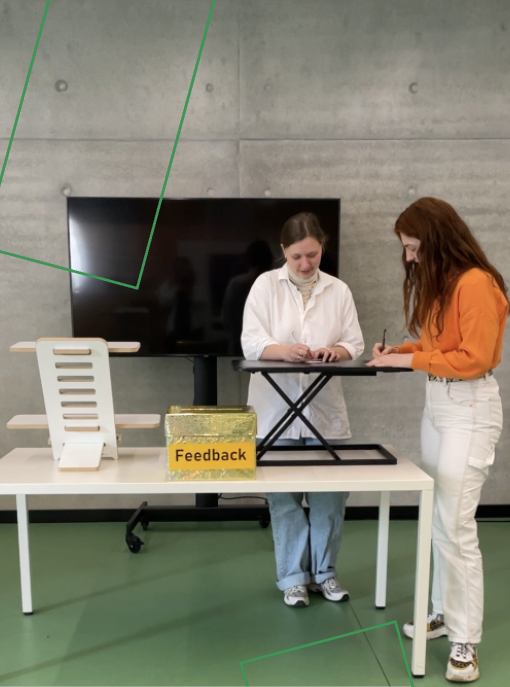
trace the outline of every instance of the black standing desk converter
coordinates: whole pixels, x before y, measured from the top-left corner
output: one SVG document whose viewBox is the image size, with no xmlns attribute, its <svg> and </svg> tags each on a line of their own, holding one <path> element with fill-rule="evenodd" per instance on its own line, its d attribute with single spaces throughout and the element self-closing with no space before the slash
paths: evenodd
<svg viewBox="0 0 510 687">
<path fill-rule="evenodd" d="M 257 446 L 257 460 L 262 466 L 306 465 L 396 464 L 396 458 L 380 444 L 363 444 L 337 445 L 331 444 L 324 438 L 303 413 L 303 411 L 333 376 L 353 376 L 374 377 L 379 373 L 411 372 L 411 368 L 379 367 L 367 367 L 367 360 L 328 362 L 300 362 L 236 360 L 232 362 L 234 370 L 251 374 L 260 373 L 288 405 L 288 409 Z M 275 442 L 298 416 L 330 455 L 326 460 L 309 460 L 305 459 L 295 460 L 261 460 L 267 451 L 288 451 L 297 452 L 314 450 L 314 447 L 300 446 L 296 447 L 274 446 Z M 271 375 L 272 374 L 301 373 L 318 375 L 296 401 L 292 401 Z M 344 458 L 339 457 L 338 452 L 344 453 Z"/>
</svg>

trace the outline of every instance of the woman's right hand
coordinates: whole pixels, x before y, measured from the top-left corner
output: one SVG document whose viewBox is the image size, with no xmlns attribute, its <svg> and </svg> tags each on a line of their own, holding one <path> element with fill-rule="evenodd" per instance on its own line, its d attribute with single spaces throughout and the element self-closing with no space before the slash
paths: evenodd
<svg viewBox="0 0 510 687">
<path fill-rule="evenodd" d="M 312 356 L 310 348 L 304 344 L 299 343 L 289 346 L 287 362 L 305 362 L 306 360 L 310 360 Z"/>
<path fill-rule="evenodd" d="M 382 350 L 382 343 L 376 343 L 373 348 L 372 351 L 373 358 L 378 358 L 384 355 L 393 354 L 399 354 L 399 348 L 390 346 L 385 346 L 384 350 Z"/>
</svg>

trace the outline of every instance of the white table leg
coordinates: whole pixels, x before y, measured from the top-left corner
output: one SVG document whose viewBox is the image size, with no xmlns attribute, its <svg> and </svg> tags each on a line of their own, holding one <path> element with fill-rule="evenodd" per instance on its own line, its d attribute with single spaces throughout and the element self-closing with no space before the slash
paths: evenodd
<svg viewBox="0 0 510 687">
<path fill-rule="evenodd" d="M 20 567 L 22 606 L 22 610 L 24 614 L 33 614 L 31 580 L 29 542 L 28 519 L 27 498 L 25 494 L 16 494 L 17 518 L 18 536 Z"/>
<path fill-rule="evenodd" d="M 415 585 L 414 621 L 414 635 L 412 653 L 411 671 L 414 676 L 424 676 L 426 659 L 426 625 L 428 605 L 430 568 L 432 524 L 433 498 L 433 490 L 423 490 L 420 494 L 420 502 L 418 532 L 417 557 Z"/>
<path fill-rule="evenodd" d="M 390 500 L 390 492 L 382 491 L 380 495 L 380 499 L 378 523 L 378 537 L 377 554 L 376 577 L 376 585 L 375 602 L 376 608 L 381 609 L 386 607 L 387 576 L 388 554 L 389 528 Z"/>
</svg>

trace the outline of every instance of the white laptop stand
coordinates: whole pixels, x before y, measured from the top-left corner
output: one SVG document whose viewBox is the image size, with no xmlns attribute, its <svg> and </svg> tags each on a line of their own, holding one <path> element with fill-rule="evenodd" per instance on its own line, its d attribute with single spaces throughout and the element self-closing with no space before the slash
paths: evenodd
<svg viewBox="0 0 510 687">
<path fill-rule="evenodd" d="M 97 470 L 103 457 L 117 458 L 117 427 L 138 428 L 159 427 L 160 415 L 114 415 L 109 359 L 109 345 L 105 340 L 98 338 L 83 339 L 77 338 L 41 338 L 35 344 L 46 412 L 46 415 L 26 415 L 16 416 L 6 425 L 10 429 L 37 429 L 48 428 L 53 455 L 60 470 Z M 27 347 L 18 350 L 34 350 Z"/>
</svg>

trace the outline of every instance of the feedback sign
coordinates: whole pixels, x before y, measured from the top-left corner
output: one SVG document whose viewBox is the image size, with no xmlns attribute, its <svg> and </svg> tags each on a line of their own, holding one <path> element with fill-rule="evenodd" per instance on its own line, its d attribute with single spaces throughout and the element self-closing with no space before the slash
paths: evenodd
<svg viewBox="0 0 510 687">
<path fill-rule="evenodd" d="M 220 470 L 229 469 L 255 469 L 256 465 L 255 446 L 254 442 L 226 442 L 217 444 L 191 443 L 177 443 L 168 445 L 169 463 L 170 470 L 207 470 L 216 469 Z"/>
</svg>

